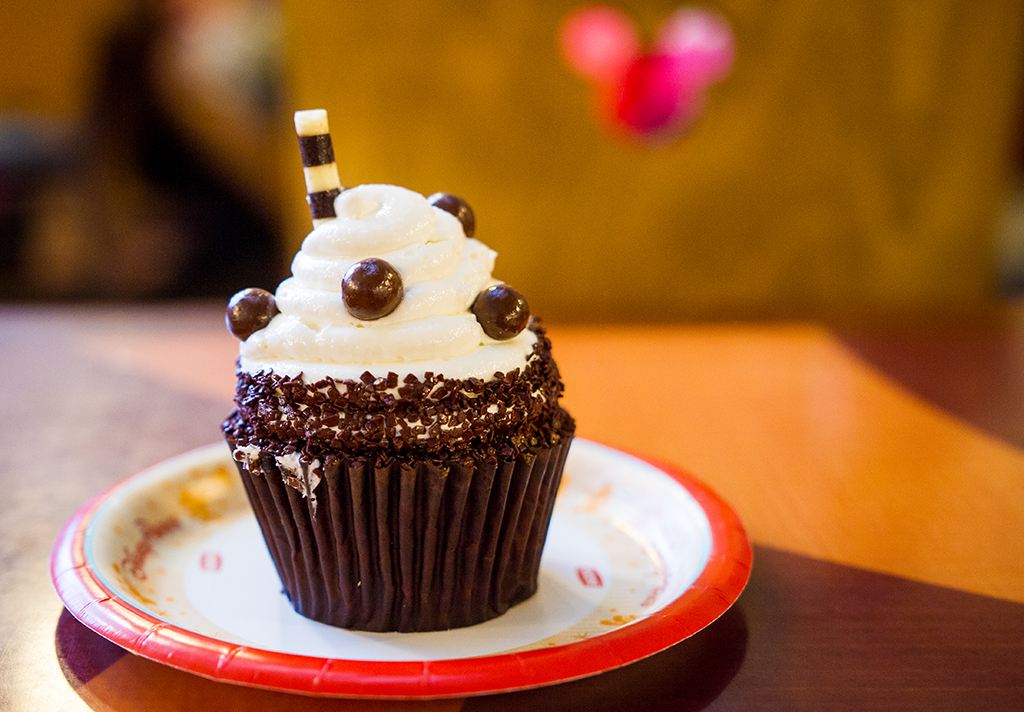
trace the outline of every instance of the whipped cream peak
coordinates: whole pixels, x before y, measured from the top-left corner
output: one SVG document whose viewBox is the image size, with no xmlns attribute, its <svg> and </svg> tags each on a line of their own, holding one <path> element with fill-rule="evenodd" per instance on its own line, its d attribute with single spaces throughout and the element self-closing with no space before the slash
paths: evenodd
<svg viewBox="0 0 1024 712">
<path fill-rule="evenodd" d="M 318 224 L 306 237 L 292 264 L 292 276 L 281 283 L 274 296 L 278 312 L 266 327 L 250 335 L 240 346 L 240 367 L 247 372 L 271 371 L 311 383 L 326 377 L 355 380 L 368 371 L 375 376 L 435 373 L 451 378 L 491 378 L 496 374 L 525 369 L 537 337 L 529 329 L 504 342 L 488 337 L 470 309 L 480 292 L 500 282 L 491 277 L 496 253 L 477 240 L 466 237 L 460 220 L 414 191 L 396 186 L 372 184 L 345 189 L 334 200 L 335 218 Z M 353 264 L 372 257 L 383 259 L 396 269 L 404 286 L 404 297 L 394 312 L 373 321 L 359 320 L 346 310 L 341 292 L 344 275 Z"/>
<path fill-rule="evenodd" d="M 339 194 L 335 202 L 337 216 L 353 220 L 362 220 L 368 218 L 378 212 L 383 205 L 365 191 L 356 192 L 349 190 L 343 196 Z"/>
</svg>

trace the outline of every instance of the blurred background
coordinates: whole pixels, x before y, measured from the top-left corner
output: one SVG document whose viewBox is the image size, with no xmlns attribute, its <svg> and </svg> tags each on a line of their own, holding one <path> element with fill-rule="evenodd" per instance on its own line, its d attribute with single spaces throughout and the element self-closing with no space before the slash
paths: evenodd
<svg viewBox="0 0 1024 712">
<path fill-rule="evenodd" d="M 736 54 L 730 75 L 709 89 L 700 117 L 687 133 L 645 142 L 616 132 L 595 109 L 595 88 L 569 68 L 559 49 L 559 32 L 579 2 L 544 0 L 331 2 L 324 0 L 11 0 L 0 4 L 0 300 L 150 300 L 228 296 L 246 286 L 274 289 L 311 224 L 291 116 L 296 109 L 327 108 L 343 184 L 393 182 L 427 194 L 444 189 L 464 197 L 477 213 L 478 237 L 500 252 L 495 275 L 525 293 L 534 311 L 551 320 L 590 322 L 786 318 L 854 320 L 957 318 L 983 314 L 1002 301 L 1024 296 L 1024 4 L 1007 0 L 914 1 L 732 0 L 701 4 L 722 14 L 734 32 Z M 631 19 L 645 43 L 681 2 L 625 0 L 611 4 Z"/>
</svg>

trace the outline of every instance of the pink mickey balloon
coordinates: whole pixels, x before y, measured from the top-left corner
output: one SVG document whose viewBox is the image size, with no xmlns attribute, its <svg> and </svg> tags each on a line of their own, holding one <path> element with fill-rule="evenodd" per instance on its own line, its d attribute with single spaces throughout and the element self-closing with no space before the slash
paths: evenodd
<svg viewBox="0 0 1024 712">
<path fill-rule="evenodd" d="M 644 51 L 631 20 L 616 9 L 605 6 L 589 6 L 573 12 L 563 24 L 560 40 L 563 54 L 570 67 L 594 84 L 600 113 L 614 126 L 641 140 L 658 139 L 687 131 L 701 115 L 707 86 L 726 78 L 736 56 L 733 35 L 727 20 L 713 11 L 682 7 L 665 20 L 650 51 Z"/>
</svg>

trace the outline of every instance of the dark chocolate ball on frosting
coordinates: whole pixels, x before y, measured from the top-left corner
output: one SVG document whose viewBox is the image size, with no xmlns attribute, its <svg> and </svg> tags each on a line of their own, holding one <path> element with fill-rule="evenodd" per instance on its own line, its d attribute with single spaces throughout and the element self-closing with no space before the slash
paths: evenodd
<svg viewBox="0 0 1024 712">
<path fill-rule="evenodd" d="M 274 295 L 265 290 L 257 288 L 248 288 L 238 292 L 230 299 L 225 315 L 226 325 L 233 335 L 243 341 L 257 331 L 266 327 L 278 311 L 276 305 Z"/>
<path fill-rule="evenodd" d="M 493 339 L 504 340 L 513 338 L 525 329 L 530 320 L 530 310 L 525 298 L 516 290 L 504 284 L 499 284 L 486 289 L 479 294 L 472 305 L 472 311 L 486 334 Z"/>
<path fill-rule="evenodd" d="M 437 192 L 428 197 L 428 201 L 430 204 L 440 208 L 454 215 L 462 224 L 464 232 L 467 237 L 473 237 L 475 232 L 475 217 L 473 212 L 469 205 L 461 198 L 452 194 L 444 192 Z"/>
<path fill-rule="evenodd" d="M 355 263 L 345 273 L 342 283 L 342 298 L 346 308 L 354 317 L 363 320 L 373 320 L 381 318 L 391 313 L 397 308 L 403 297 L 404 289 L 401 277 L 395 268 L 385 260 L 378 258 L 368 258 Z"/>
</svg>

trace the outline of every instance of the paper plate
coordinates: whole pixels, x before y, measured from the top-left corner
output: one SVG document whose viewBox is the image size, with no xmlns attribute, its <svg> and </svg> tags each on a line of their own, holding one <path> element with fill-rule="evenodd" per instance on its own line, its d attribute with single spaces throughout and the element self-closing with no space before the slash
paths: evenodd
<svg viewBox="0 0 1024 712">
<path fill-rule="evenodd" d="M 600 673 L 654 654 L 708 626 L 734 603 L 749 578 L 752 550 L 739 519 L 720 498 L 688 474 L 585 440 L 574 440 L 542 560 L 538 594 L 498 618 L 469 628 L 429 633 L 366 633 L 337 629 L 299 616 L 286 599 L 225 444 L 213 445 L 178 456 L 135 475 L 88 502 L 63 528 L 51 556 L 51 574 L 57 591 L 71 614 L 96 632 L 132 652 L 165 664 L 217 680 L 306 694 L 356 697 L 419 698 L 473 695 L 535 687 Z"/>
</svg>

